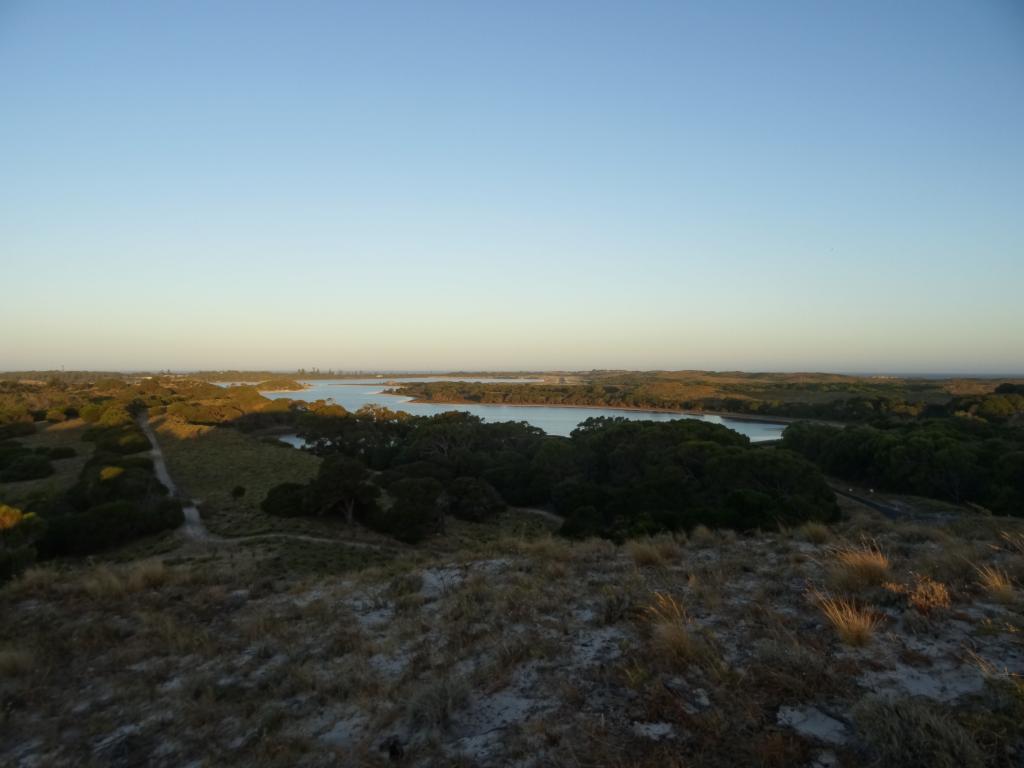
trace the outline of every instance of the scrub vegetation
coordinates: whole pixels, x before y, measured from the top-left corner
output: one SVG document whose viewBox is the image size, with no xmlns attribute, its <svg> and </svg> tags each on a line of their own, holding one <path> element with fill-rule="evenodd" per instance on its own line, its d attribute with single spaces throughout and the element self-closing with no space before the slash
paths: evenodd
<svg viewBox="0 0 1024 768">
<path fill-rule="evenodd" d="M 982 507 L 982 489 L 936 503 L 920 484 L 885 514 L 832 490 L 838 481 L 823 455 L 807 448 L 819 425 L 795 425 L 781 446 L 758 446 L 726 428 L 695 421 L 588 420 L 568 438 L 548 436 L 524 423 L 488 424 L 462 412 L 422 418 L 370 406 L 353 414 L 331 403 L 268 399 L 246 386 L 222 387 L 183 377 L 83 379 L 3 384 L 15 431 L 0 443 L 6 462 L 44 456 L 53 473 L 0 483 L 0 765 L 43 765 L 436 766 L 1015 765 L 1024 750 L 1024 599 L 1024 524 L 1013 505 Z M 932 479 L 930 441 L 908 437 L 937 427 L 916 417 L 904 424 L 821 431 L 822 443 L 864 429 L 909 436 L 886 444 L 887 464 L 863 443 L 871 466 L 907 466 Z M 994 424 L 971 414 L 939 419 L 953 431 L 968 421 L 1012 455 L 1014 420 Z M 159 480 L 148 421 L 180 498 Z M 205 533 L 183 524 L 182 502 L 195 500 Z M 302 451 L 276 439 L 286 430 L 306 437 Z M 996 466 L 975 489 L 993 488 Z M 1002 454 L 989 443 L 977 463 Z"/>
</svg>

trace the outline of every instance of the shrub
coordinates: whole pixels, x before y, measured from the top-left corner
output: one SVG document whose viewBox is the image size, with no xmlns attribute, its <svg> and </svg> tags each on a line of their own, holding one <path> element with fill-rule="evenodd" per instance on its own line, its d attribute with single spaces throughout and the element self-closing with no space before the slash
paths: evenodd
<svg viewBox="0 0 1024 768">
<path fill-rule="evenodd" d="M 246 491 L 245 487 L 240 485 L 236 485 L 231 492 L 231 497 L 236 500 L 241 498 L 245 495 Z"/>
<path fill-rule="evenodd" d="M 137 538 L 180 526 L 184 521 L 181 503 L 174 499 L 162 499 L 155 503 L 145 504 L 125 500 L 106 502 L 83 511 L 63 515 L 49 519 L 46 534 L 41 544 L 48 555 L 80 555 L 93 553 Z"/>
<path fill-rule="evenodd" d="M 474 521 L 483 521 L 495 517 L 505 510 L 506 506 L 503 500 L 496 490 L 486 480 L 470 477 L 461 477 L 454 480 L 447 489 L 450 497 L 450 510 L 453 515 L 462 519 Z"/>
<path fill-rule="evenodd" d="M 121 428 L 104 430 L 96 436 L 97 448 L 120 454 L 131 454 L 150 450 L 151 446 L 148 439 L 137 426 L 131 424 Z"/>
<path fill-rule="evenodd" d="M 33 453 L 26 453 L 10 461 L 7 466 L 0 470 L 0 482 L 11 482 L 42 478 L 53 474 L 54 469 L 47 457 Z"/>
<path fill-rule="evenodd" d="M 6 505 L 0 504 L 0 583 L 21 573 L 35 561 L 37 553 L 35 544 L 45 531 L 45 523 L 34 514 L 24 514 L 20 509 Z"/>
<path fill-rule="evenodd" d="M 48 449 L 47 455 L 50 460 L 60 460 L 74 457 L 78 454 L 75 449 L 69 446 L 59 446 Z"/>
<path fill-rule="evenodd" d="M 376 511 L 368 521 L 372 527 L 407 543 L 415 543 L 435 533 L 443 532 L 444 526 L 444 511 L 443 486 L 434 478 L 409 478 L 394 483 L 388 491 L 395 500 L 389 509 Z"/>
<path fill-rule="evenodd" d="M 292 482 L 288 482 L 273 486 L 260 504 L 261 510 L 268 514 L 285 517 L 293 517 L 306 514 L 308 510 L 308 489 L 306 485 Z"/>
<path fill-rule="evenodd" d="M 46 411 L 45 417 L 47 421 L 56 422 L 62 422 L 66 420 L 66 415 L 64 411 L 58 408 L 52 408 Z"/>
</svg>

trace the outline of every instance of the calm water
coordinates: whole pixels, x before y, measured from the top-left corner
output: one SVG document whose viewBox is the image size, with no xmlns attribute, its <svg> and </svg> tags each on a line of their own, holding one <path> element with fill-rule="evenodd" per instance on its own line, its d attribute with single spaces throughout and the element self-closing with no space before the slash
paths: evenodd
<svg viewBox="0 0 1024 768">
<path fill-rule="evenodd" d="M 303 381 L 311 387 L 298 392 L 264 392 L 265 396 L 272 399 L 289 398 L 311 401 L 330 399 L 352 412 L 367 404 L 376 404 L 418 415 L 432 415 L 454 410 L 470 412 L 488 421 L 525 421 L 544 430 L 547 434 L 568 436 L 577 425 L 588 418 L 603 416 L 618 416 L 635 420 L 667 421 L 682 418 L 692 418 L 726 426 L 748 436 L 753 441 L 773 440 L 780 438 L 785 425 L 766 422 L 746 421 L 711 415 L 689 415 L 604 408 L 578 408 L 572 407 L 413 403 L 410 398 L 383 394 L 382 390 L 389 388 L 381 379 L 354 380 Z M 388 382 L 442 381 L 451 379 L 424 377 L 389 378 Z M 479 382 L 508 382 L 508 379 L 464 379 Z M 302 443 L 296 438 L 287 441 L 296 444 Z"/>
</svg>

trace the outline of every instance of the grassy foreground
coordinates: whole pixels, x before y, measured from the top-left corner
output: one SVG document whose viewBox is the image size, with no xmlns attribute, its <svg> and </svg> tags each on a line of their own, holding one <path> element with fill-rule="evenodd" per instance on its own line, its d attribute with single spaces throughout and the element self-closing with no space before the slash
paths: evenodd
<svg viewBox="0 0 1024 768">
<path fill-rule="evenodd" d="M 1017 764 L 1024 734 L 1024 621 L 1019 585 L 1024 577 L 1024 528 L 1016 521 L 964 515 L 944 524 L 893 523 L 845 501 L 843 523 L 741 537 L 698 528 L 688 537 L 641 539 L 619 547 L 599 539 L 570 544 L 513 515 L 502 527 L 461 525 L 426 547 L 358 547 L 340 542 L 321 551 L 334 570 L 296 569 L 296 542 L 268 540 L 181 546 L 173 552 L 128 563 L 36 568 L 0 591 L 0 703 L 0 764 L 95 765 L 384 766 L 609 766 L 758 765 L 1007 766 Z"/>
</svg>

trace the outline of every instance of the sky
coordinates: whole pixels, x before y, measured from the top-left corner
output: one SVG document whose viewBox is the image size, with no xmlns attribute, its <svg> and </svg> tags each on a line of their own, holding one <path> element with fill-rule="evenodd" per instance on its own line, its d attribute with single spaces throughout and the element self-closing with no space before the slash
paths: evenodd
<svg viewBox="0 0 1024 768">
<path fill-rule="evenodd" d="M 0 1 L 0 369 L 180 370 L 222 368 L 373 370 L 704 369 L 1024 373 L 1024 5 L 1016 0 L 605 2 L 227 2 Z"/>
</svg>

